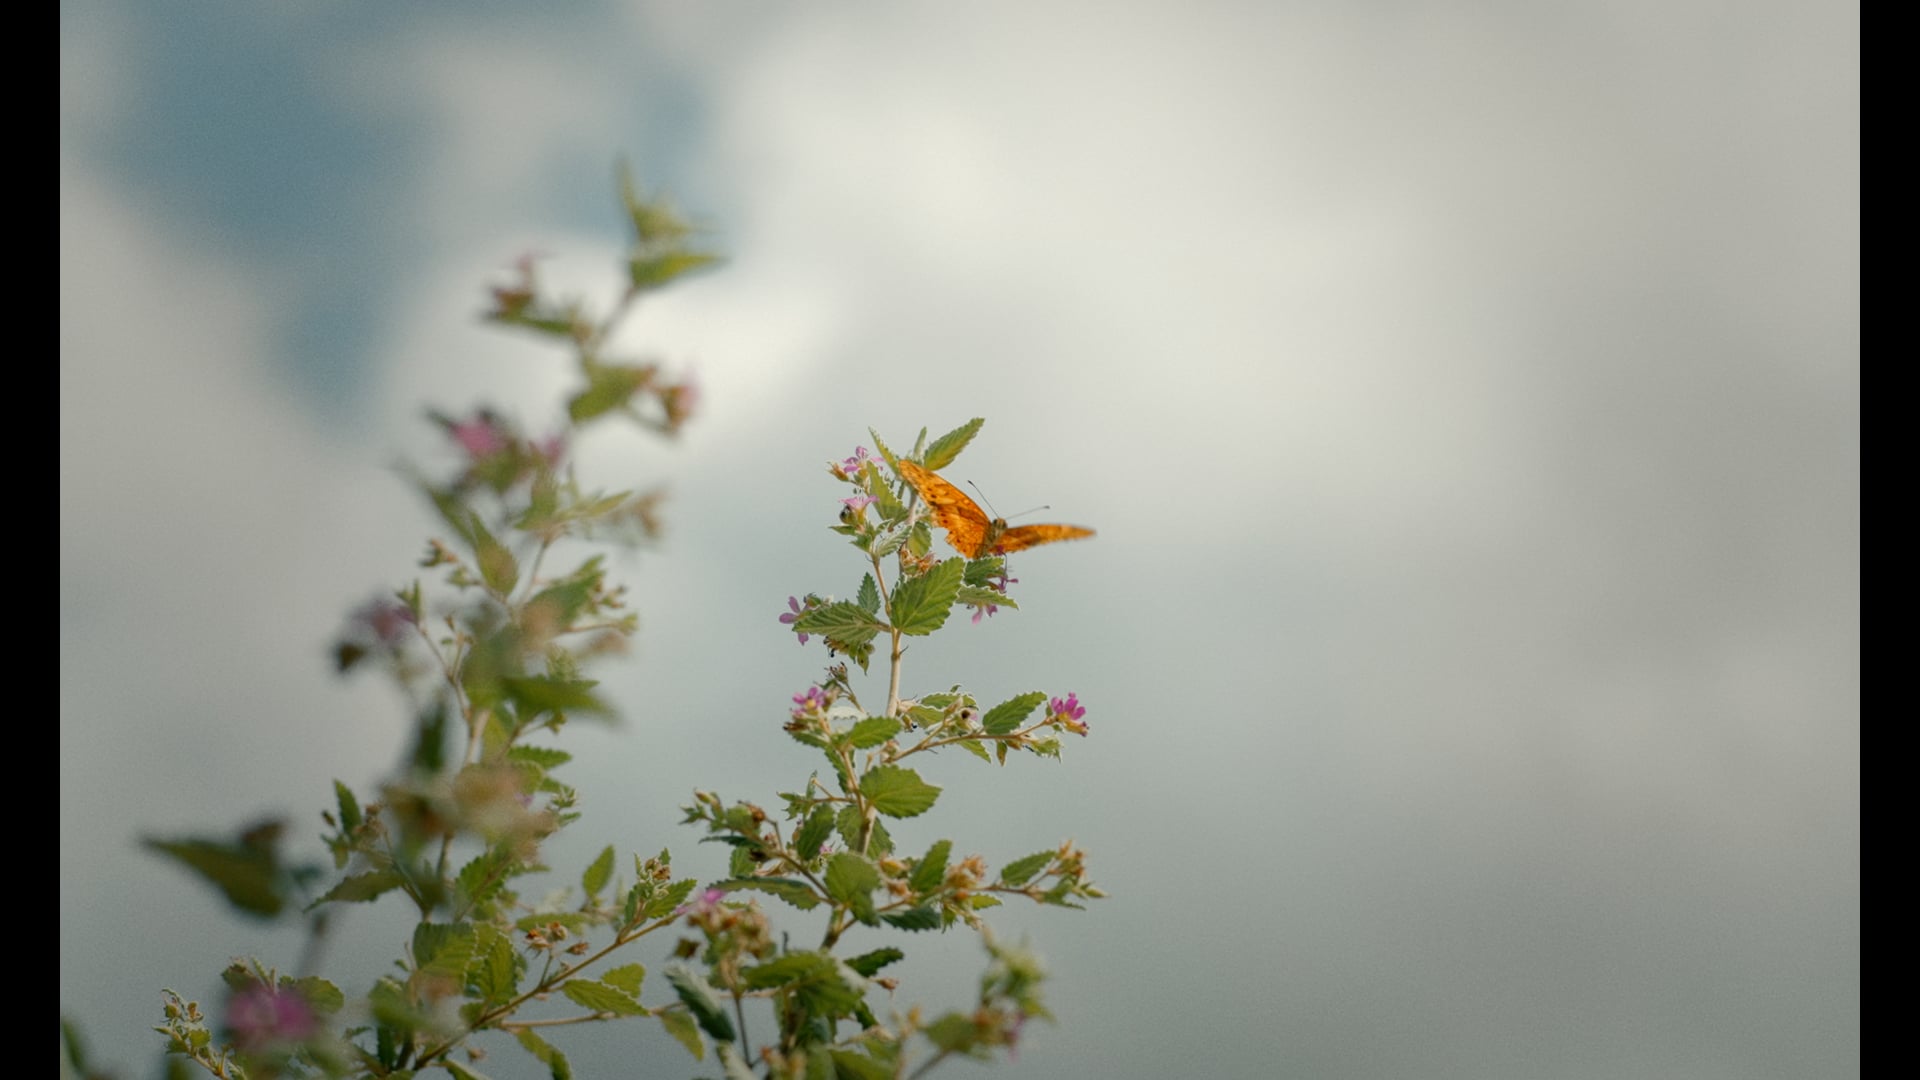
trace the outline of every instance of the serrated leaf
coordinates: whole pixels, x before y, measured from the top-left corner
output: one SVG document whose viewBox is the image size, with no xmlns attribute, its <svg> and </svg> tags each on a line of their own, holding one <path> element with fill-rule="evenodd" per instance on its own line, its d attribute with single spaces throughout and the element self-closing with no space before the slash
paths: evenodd
<svg viewBox="0 0 1920 1080">
<path fill-rule="evenodd" d="M 629 280 L 634 291 L 647 291 L 660 288 L 683 275 L 712 266 L 719 261 L 719 256 L 703 252 L 676 250 L 656 255 L 635 257 L 629 260 Z"/>
<path fill-rule="evenodd" d="M 975 418 L 935 440 L 922 456 L 921 463 L 930 470 L 937 471 L 949 465 L 971 441 L 984 424 L 984 418 Z"/>
<path fill-rule="evenodd" d="M 549 771 L 572 760 L 572 755 L 568 752 L 556 748 L 528 745 L 516 745 L 508 749 L 507 756 L 510 761 L 535 765 L 544 770 Z"/>
<path fill-rule="evenodd" d="M 744 890 L 767 893 L 780 899 L 801 910 L 809 910 L 822 902 L 810 885 L 798 879 L 761 877 L 737 877 L 717 882 L 715 887 L 731 891 Z"/>
<path fill-rule="evenodd" d="M 985 761 L 992 762 L 992 757 L 988 750 L 975 740 L 968 740 L 954 744 Z"/>
<path fill-rule="evenodd" d="M 690 1013 L 670 1010 L 663 1010 L 657 1014 L 667 1032 L 673 1037 L 697 1060 L 704 1060 L 705 1044 L 701 1037 L 696 1023 Z"/>
<path fill-rule="evenodd" d="M 815 952 L 796 952 L 786 954 L 744 970 L 743 975 L 746 986 L 752 989 L 764 989 L 788 985 L 804 978 L 814 977 L 833 968 L 831 957 Z"/>
<path fill-rule="evenodd" d="M 356 798 L 351 790 L 337 779 L 334 783 L 342 832 L 349 835 L 360 827 L 362 820 L 362 814 Z"/>
<path fill-rule="evenodd" d="M 864 576 L 856 597 L 856 602 L 860 608 L 869 614 L 877 616 L 880 608 L 880 599 L 875 579 L 870 572 Z"/>
<path fill-rule="evenodd" d="M 896 588 L 890 601 L 889 615 L 892 625 L 902 633 L 923 637 L 940 628 L 947 621 L 956 598 L 965 560 L 956 557 L 938 564 L 920 576 L 902 581 Z"/>
<path fill-rule="evenodd" d="M 297 990 L 303 1000 L 318 1013 L 329 1015 L 339 1011 L 345 1004 L 344 994 L 334 983 L 317 976 L 307 976 L 296 979 L 283 978 L 282 983 L 290 985 Z"/>
<path fill-rule="evenodd" d="M 687 878 L 675 882 L 658 892 L 647 904 L 645 910 L 645 918 L 654 919 L 669 915 L 685 903 L 698 883 L 695 879 Z"/>
<path fill-rule="evenodd" d="M 882 745 L 900 733 L 902 726 L 897 720 L 884 717 L 869 717 L 856 722 L 847 734 L 848 744 L 857 749 L 871 749 Z"/>
<path fill-rule="evenodd" d="M 568 402 L 569 417 L 577 424 L 626 406 L 634 394 L 648 383 L 653 375 L 653 369 L 618 364 L 590 363 L 584 366 L 588 379 L 588 386 Z"/>
<path fill-rule="evenodd" d="M 638 963 L 632 963 L 611 969 L 602 975 L 600 981 L 634 996 L 640 994 L 646 971 L 645 965 Z"/>
<path fill-rule="evenodd" d="M 630 994 L 601 982 L 575 978 L 562 985 L 562 991 L 569 999 L 597 1013 L 610 1013 L 618 1015 L 643 1015 L 648 1011 Z"/>
<path fill-rule="evenodd" d="M 503 677 L 500 681 L 507 696 L 519 706 L 523 718 L 530 718 L 538 713 L 551 712 L 609 714 L 611 708 L 592 692 L 598 684 L 596 680 L 572 679 L 558 679 L 546 676 L 521 676 L 517 677 Z"/>
<path fill-rule="evenodd" d="M 1005 594 L 989 587 L 963 585 L 956 592 L 956 602 L 963 605 L 979 607 L 988 606 L 1018 610 L 1018 604 Z"/>
<path fill-rule="evenodd" d="M 582 885 L 588 897 L 594 897 L 609 884 L 612 876 L 615 858 L 615 848 L 609 844 L 584 872 L 582 878 Z"/>
<path fill-rule="evenodd" d="M 1052 851 L 1043 851 L 1017 859 L 1003 866 L 1000 873 L 1000 880 L 1008 885 L 1017 886 L 1022 885 L 1050 864 L 1056 854 Z"/>
<path fill-rule="evenodd" d="M 821 634 L 833 640 L 851 645 L 863 643 L 870 640 L 885 627 L 857 604 L 847 601 L 839 601 L 806 611 L 799 616 L 792 625 L 795 630 Z"/>
<path fill-rule="evenodd" d="M 735 1037 L 732 1018 L 721 1005 L 713 989 L 699 973 L 684 965 L 677 964 L 667 967 L 666 977 L 703 1031 L 719 1043 L 729 1043 Z"/>
<path fill-rule="evenodd" d="M 890 1080 L 896 1075 L 893 1068 L 857 1051 L 832 1048 L 829 1052 L 833 1066 L 836 1080 Z"/>
<path fill-rule="evenodd" d="M 511 939 L 505 934 L 490 926 L 484 928 L 483 941 L 477 951 L 477 960 L 468 970 L 470 991 L 483 1002 L 490 1005 L 507 1001 L 515 995 L 523 964 Z"/>
<path fill-rule="evenodd" d="M 863 775 L 860 781 L 860 790 L 879 813 L 890 817 L 901 818 L 917 816 L 933 806 L 942 788 L 924 782 L 914 770 L 902 766 L 888 765 L 874 768 Z"/>
<path fill-rule="evenodd" d="M 456 893 L 469 909 L 485 904 L 499 894 L 518 866 L 505 848 L 494 848 L 481 853 L 462 867 L 456 878 Z"/>
<path fill-rule="evenodd" d="M 1047 700 L 1046 693 L 1037 691 L 1020 695 L 996 705 L 985 714 L 981 721 L 982 728 L 987 734 L 998 735 L 1008 734 L 1018 729 L 1035 708 Z"/>
<path fill-rule="evenodd" d="M 943 839 L 935 842 L 924 857 L 916 863 L 909 877 L 909 885 L 915 892 L 924 893 L 932 891 L 943 882 L 951 848 L 951 840 Z"/>
<path fill-rule="evenodd" d="M 571 1080 L 572 1074 L 570 1064 L 563 1053 L 542 1039 L 532 1029 L 520 1028 L 514 1034 L 518 1043 L 538 1060 L 547 1066 L 552 1080 Z"/>
<path fill-rule="evenodd" d="M 944 923 L 943 917 L 937 909 L 930 907 L 918 907 L 899 911 L 889 912 L 880 916 L 883 921 L 896 928 L 909 931 L 919 931 L 939 929 Z"/>
<path fill-rule="evenodd" d="M 285 905 L 283 890 L 285 882 L 276 850 L 279 823 L 269 823 L 250 830 L 236 843 L 196 838 L 181 840 L 143 839 L 143 846 L 180 862 L 220 889 L 234 906 L 252 914 L 269 917 L 277 915 Z"/>
<path fill-rule="evenodd" d="M 828 859 L 824 880 L 829 896 L 846 905 L 858 915 L 863 915 L 863 921 L 871 917 L 873 907 L 871 893 L 881 885 L 881 874 L 869 859 L 843 851 Z"/>
<path fill-rule="evenodd" d="M 810 861 L 818 855 L 824 842 L 834 832 L 835 812 L 830 805 L 823 804 L 815 807 L 794 837 L 793 846 L 803 860 Z"/>
<path fill-rule="evenodd" d="M 510 593 L 518 582 L 518 561 L 511 551 L 490 533 L 477 515 L 471 515 L 470 530 L 473 540 L 476 562 L 483 581 L 496 595 L 504 596 Z"/>
<path fill-rule="evenodd" d="M 905 955 L 902 950 L 891 947 L 884 947 L 846 960 L 846 965 L 865 977 L 870 977 L 887 965 L 903 959 Z"/>
<path fill-rule="evenodd" d="M 314 904 L 329 902 L 364 902 L 373 900 L 386 892 L 401 886 L 405 879 L 398 872 L 390 870 L 378 870 L 348 876 L 337 883 L 325 894 L 316 900 Z"/>
<path fill-rule="evenodd" d="M 423 972 L 444 977 L 460 985 L 465 985 L 467 969 L 472 962 L 477 945 L 477 937 L 472 926 L 464 923 L 448 924 L 421 923 L 416 925 L 412 939 L 412 952 L 416 968 Z"/>
</svg>

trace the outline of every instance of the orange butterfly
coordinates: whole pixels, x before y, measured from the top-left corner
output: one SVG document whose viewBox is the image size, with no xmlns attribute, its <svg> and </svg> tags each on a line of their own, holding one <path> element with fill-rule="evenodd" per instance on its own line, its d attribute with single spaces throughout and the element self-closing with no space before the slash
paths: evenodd
<svg viewBox="0 0 1920 1080">
<path fill-rule="evenodd" d="M 919 464 L 902 458 L 897 462 L 899 470 L 933 510 L 936 523 L 946 531 L 948 542 L 958 551 L 972 559 L 1020 550 L 1046 543 L 1093 536 L 1095 531 L 1082 527 L 1059 524 L 1040 524 L 1012 527 L 1002 518 L 989 519 L 976 503 L 962 491 Z"/>
</svg>

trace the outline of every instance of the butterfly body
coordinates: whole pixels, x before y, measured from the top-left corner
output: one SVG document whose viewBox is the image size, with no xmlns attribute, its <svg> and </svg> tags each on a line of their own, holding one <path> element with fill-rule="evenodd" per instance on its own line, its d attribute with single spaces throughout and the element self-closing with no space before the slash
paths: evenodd
<svg viewBox="0 0 1920 1080">
<path fill-rule="evenodd" d="M 1094 536 L 1094 530 L 1072 525 L 1050 524 L 1011 526 L 1002 518 L 991 518 L 961 490 L 919 464 L 901 458 L 897 463 L 900 472 L 919 493 L 934 513 L 935 522 L 947 532 L 948 541 L 957 551 L 971 559 L 1006 553 L 1056 541 Z"/>
</svg>

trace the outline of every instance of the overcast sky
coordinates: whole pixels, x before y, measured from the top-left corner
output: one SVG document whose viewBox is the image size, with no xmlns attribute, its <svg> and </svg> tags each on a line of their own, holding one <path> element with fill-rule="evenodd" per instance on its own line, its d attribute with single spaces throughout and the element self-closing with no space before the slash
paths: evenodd
<svg viewBox="0 0 1920 1080">
<path fill-rule="evenodd" d="M 227 918 L 204 887 L 135 848 L 140 833 L 218 831 L 283 813 L 310 839 L 335 777 L 367 791 L 401 752 L 404 709 L 378 681 L 333 679 L 323 651 L 345 612 L 410 575 L 430 523 L 391 466 L 437 453 L 420 410 L 491 403 L 539 428 L 566 387 L 564 357 L 476 322 L 488 283 L 528 250 L 579 293 L 610 295 L 622 236 L 611 193 L 617 157 L 711 228 L 730 264 L 641 308 L 626 340 L 701 380 L 704 412 L 679 443 L 607 440 L 583 450 L 604 483 L 670 487 L 667 542 L 623 565 L 644 623 L 631 660 L 600 672 L 629 718 L 620 731 L 569 730 L 586 817 L 552 858 L 569 878 L 605 843 L 721 872 L 675 811 L 695 785 L 770 804 L 816 765 L 777 728 L 826 660 L 776 623 L 790 593 L 852 594 L 861 568 L 829 526 L 842 493 L 822 468 L 879 432 L 897 447 L 982 415 L 988 424 L 949 478 L 974 481 L 1002 508 L 1097 527 L 1098 538 L 1020 557 L 1019 610 L 937 636 L 909 657 L 910 684 L 1079 693 L 1094 729 L 1058 763 L 933 762 L 947 795 L 901 846 L 947 836 L 997 862 L 1075 838 L 1113 898 L 1084 913 L 1007 909 L 1000 924 L 1047 955 L 1058 1027 L 1034 1027 L 1010 1077 L 1809 1078 L 1859 1073 L 1858 20 L 1851 6 L 1804 2 L 704 4 L 151 5 L 73 0 L 61 6 L 61 1005 L 128 1077 L 151 1073 L 161 986 L 208 999 L 231 954 L 293 966 L 298 939 Z M 580 1076 L 691 1073 L 678 1048 L 634 1024 L 567 1040 Z M 979 968 L 971 940 L 913 939 L 900 1003 L 960 1004 Z M 345 918 L 325 973 L 361 991 L 405 937 L 397 911 Z M 539 1073 L 507 1046 L 484 1065 L 499 1080 Z"/>
</svg>

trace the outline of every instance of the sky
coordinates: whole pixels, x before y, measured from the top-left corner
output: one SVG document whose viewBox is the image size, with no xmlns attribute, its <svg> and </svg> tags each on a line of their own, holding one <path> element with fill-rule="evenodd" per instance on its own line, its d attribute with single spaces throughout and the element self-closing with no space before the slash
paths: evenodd
<svg viewBox="0 0 1920 1080">
<path fill-rule="evenodd" d="M 1057 762 L 935 761 L 942 804 L 901 836 L 1008 859 L 1073 838 L 1110 897 L 1082 913 L 1007 907 L 996 925 L 1046 956 L 1057 1026 L 1032 1025 L 1007 1077 L 1796 1077 L 1859 1074 L 1859 20 L 1852 6 L 1801 2 L 989 4 L 150 5 L 72 0 L 61 5 L 60 1005 L 123 1077 L 153 1074 L 161 987 L 209 1000 L 230 956 L 293 965 L 299 937 L 227 916 L 207 888 L 137 848 L 140 835 L 224 832 L 278 814 L 312 850 L 335 778 L 369 791 L 402 753 L 406 709 L 378 680 L 334 678 L 325 651 L 347 612 L 409 577 L 432 523 L 394 463 L 448 461 L 422 413 L 490 404 L 538 428 L 568 386 L 565 356 L 478 322 L 488 287 L 524 252 L 576 295 L 610 297 L 623 241 L 612 181 L 618 159 L 708 228 L 728 265 L 641 305 L 622 342 L 700 381 L 702 413 L 677 442 L 609 439 L 580 449 L 606 484 L 667 487 L 666 540 L 618 564 L 643 620 L 631 657 L 598 672 L 626 723 L 567 732 L 586 815 L 551 857 L 575 869 L 605 845 L 717 867 L 678 814 L 695 786 L 770 804 L 815 767 L 777 728 L 828 659 L 776 623 L 790 594 L 852 594 L 861 567 L 830 526 L 842 495 L 825 462 L 986 418 L 950 479 L 974 481 L 1003 511 L 1096 527 L 1096 539 L 1022 554 L 1017 610 L 935 636 L 909 657 L 908 681 L 998 699 L 1031 689 L 1078 693 L 1093 729 Z M 564 1040 L 580 1076 L 693 1074 L 658 1030 L 611 1024 Z M 913 939 L 898 1004 L 957 1005 L 979 972 L 977 945 L 953 934 Z M 403 913 L 374 906 L 341 920 L 323 973 L 364 984 L 405 940 Z M 543 1073 L 504 1044 L 482 1067 L 499 1080 Z"/>
</svg>

